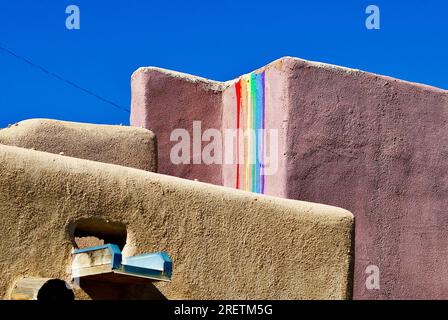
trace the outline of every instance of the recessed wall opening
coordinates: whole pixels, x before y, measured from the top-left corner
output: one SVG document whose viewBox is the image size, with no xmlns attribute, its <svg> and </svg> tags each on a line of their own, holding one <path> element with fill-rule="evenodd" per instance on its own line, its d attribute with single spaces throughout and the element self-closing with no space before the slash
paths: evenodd
<svg viewBox="0 0 448 320">
<path fill-rule="evenodd" d="M 73 235 L 72 239 L 75 247 L 79 249 L 104 244 L 116 244 L 122 251 L 126 243 L 127 234 L 126 227 L 123 223 L 116 222 L 95 218 L 85 218 L 77 221 L 74 226 Z"/>
<path fill-rule="evenodd" d="M 10 300 L 29 300 L 52 301 L 71 301 L 75 299 L 74 293 L 69 284 L 63 280 L 56 278 L 45 278 L 26 277 L 18 279 L 15 283 L 10 294 Z"/>
</svg>

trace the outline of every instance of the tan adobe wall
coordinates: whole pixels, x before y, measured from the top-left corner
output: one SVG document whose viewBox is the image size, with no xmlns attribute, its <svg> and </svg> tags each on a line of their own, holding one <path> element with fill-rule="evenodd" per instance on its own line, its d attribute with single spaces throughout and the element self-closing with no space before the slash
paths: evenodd
<svg viewBox="0 0 448 320">
<path fill-rule="evenodd" d="M 103 125 L 79 123 L 45 119 L 29 119 L 0 130 L 0 144 L 10 145 L 58 154 L 62 152 L 66 156 L 132 167 L 153 172 L 157 171 L 157 148 L 155 135 L 151 131 L 141 128 L 112 125 Z"/>
<path fill-rule="evenodd" d="M 174 261 L 174 271 L 171 283 L 157 283 L 154 288 L 167 298 L 206 299 L 318 299 L 342 299 L 350 297 L 351 275 L 353 215 L 346 210 L 324 205 L 265 196 L 114 165 L 73 158 L 20 148 L 0 145 L 0 225 L 3 233 L 0 242 L 0 298 L 7 298 L 14 281 L 23 276 L 68 279 L 74 228 L 81 219 L 103 220 L 107 223 L 123 223 L 127 230 L 127 241 L 123 251 L 126 256 L 156 251 L 167 251 Z"/>
</svg>

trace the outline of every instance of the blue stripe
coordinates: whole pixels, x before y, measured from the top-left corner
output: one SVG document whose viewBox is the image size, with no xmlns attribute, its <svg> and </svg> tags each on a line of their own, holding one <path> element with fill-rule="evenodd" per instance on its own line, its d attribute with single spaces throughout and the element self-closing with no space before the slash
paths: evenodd
<svg viewBox="0 0 448 320">
<path fill-rule="evenodd" d="M 262 78 L 261 74 L 255 74 L 255 109 L 256 111 L 255 118 L 256 152 L 256 164 L 254 173 L 256 182 L 255 185 L 255 192 L 260 193 L 261 189 L 260 176 L 261 178 L 260 171 L 260 153 L 261 147 L 260 130 L 262 127 L 262 94 L 263 90 L 262 83 Z"/>
</svg>

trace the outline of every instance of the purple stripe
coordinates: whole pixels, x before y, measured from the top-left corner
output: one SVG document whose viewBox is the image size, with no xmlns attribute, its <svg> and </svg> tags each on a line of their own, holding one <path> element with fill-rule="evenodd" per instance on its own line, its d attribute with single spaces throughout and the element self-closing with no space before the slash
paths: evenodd
<svg viewBox="0 0 448 320">
<path fill-rule="evenodd" d="M 264 150 L 265 140 L 265 99 L 266 101 L 265 94 L 265 71 L 263 71 L 261 75 L 262 79 L 262 121 L 261 125 L 262 129 L 262 134 L 261 155 L 261 193 L 264 194 L 265 184 L 264 168 L 265 164 Z"/>
</svg>

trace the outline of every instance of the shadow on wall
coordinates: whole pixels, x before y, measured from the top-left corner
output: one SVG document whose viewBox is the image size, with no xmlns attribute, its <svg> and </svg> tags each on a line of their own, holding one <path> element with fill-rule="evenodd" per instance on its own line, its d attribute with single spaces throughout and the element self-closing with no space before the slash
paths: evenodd
<svg viewBox="0 0 448 320">
<path fill-rule="evenodd" d="M 90 299 L 95 300 L 167 300 L 167 298 L 158 290 L 154 284 L 149 282 L 141 283 L 135 283 L 130 278 L 129 281 L 123 280 L 118 281 L 112 276 L 110 277 L 105 277 L 105 281 L 92 280 L 88 277 L 80 279 L 79 286 Z M 106 220 L 98 218 L 85 218 L 70 224 L 68 229 L 72 243 L 74 248 L 79 249 L 98 245 L 109 244 L 116 244 L 122 251 L 125 246 L 127 239 L 127 232 L 126 225 L 120 222 Z"/>
<path fill-rule="evenodd" d="M 120 283 L 110 282 L 105 282 L 83 279 L 80 284 L 81 289 L 93 300 L 168 300 L 152 283 L 146 284 Z"/>
<path fill-rule="evenodd" d="M 74 300 L 74 294 L 72 290 L 68 288 L 66 282 L 62 280 L 58 279 L 51 279 L 45 283 L 39 291 L 37 297 L 37 301 L 70 301 Z"/>
</svg>

